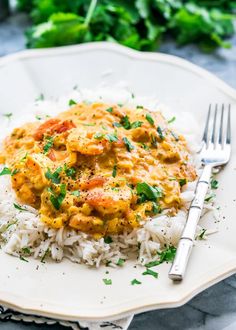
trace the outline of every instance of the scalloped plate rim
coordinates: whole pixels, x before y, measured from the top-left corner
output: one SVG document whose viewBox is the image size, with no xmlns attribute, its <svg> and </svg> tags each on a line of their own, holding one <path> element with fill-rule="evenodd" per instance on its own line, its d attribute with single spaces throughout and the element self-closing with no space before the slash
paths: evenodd
<svg viewBox="0 0 236 330">
<path fill-rule="evenodd" d="M 132 58 L 150 61 L 164 62 L 181 67 L 191 72 L 208 80 L 224 93 L 236 101 L 236 90 L 210 72 L 182 58 L 172 55 L 161 53 L 141 52 L 116 44 L 105 42 L 94 42 L 85 44 L 45 49 L 40 49 L 26 50 L 0 58 L 0 68 L 18 60 L 23 60 L 28 58 L 43 57 L 90 51 L 103 50 L 107 50 L 111 52 L 120 53 Z M 236 257 L 229 264 L 221 267 L 222 271 L 218 270 L 218 274 L 209 281 L 200 285 L 191 293 L 183 294 L 181 299 L 161 304 L 152 303 L 140 306 L 140 303 L 128 309 L 128 308 L 117 307 L 117 312 L 108 315 L 107 312 L 101 313 L 97 316 L 93 317 L 88 317 L 81 315 L 66 314 L 64 315 L 55 311 L 57 307 L 54 304 L 54 311 L 46 310 L 42 308 L 30 308 L 28 304 L 32 304 L 32 300 L 27 303 L 20 303 L 22 297 L 11 294 L 12 297 L 4 298 L 0 297 L 0 303 L 5 306 L 26 314 L 31 314 L 40 315 L 57 319 L 68 320 L 83 320 L 90 321 L 113 320 L 127 316 L 133 313 L 138 313 L 158 309 L 178 307 L 186 303 L 196 295 L 211 286 L 228 277 L 236 272 Z M 6 295 L 10 296 L 8 292 Z"/>
</svg>

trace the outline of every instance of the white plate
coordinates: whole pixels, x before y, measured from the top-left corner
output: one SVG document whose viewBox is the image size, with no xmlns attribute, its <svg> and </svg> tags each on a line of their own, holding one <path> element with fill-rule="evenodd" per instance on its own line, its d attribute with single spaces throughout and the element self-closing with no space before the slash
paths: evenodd
<svg viewBox="0 0 236 330">
<path fill-rule="evenodd" d="M 116 319 L 129 314 L 160 308 L 175 307 L 183 304 L 199 292 L 236 271 L 236 221 L 235 217 L 236 205 L 235 198 L 236 166 L 235 143 L 231 163 L 219 174 L 220 187 L 217 192 L 219 203 L 225 218 L 219 224 L 219 232 L 210 237 L 208 241 L 200 241 L 194 249 L 185 280 L 179 284 L 174 284 L 166 277 L 170 265 L 164 264 L 158 267 L 159 279 L 141 275 L 142 270 L 129 263 L 121 269 L 109 270 L 110 274 L 105 274 L 106 268 L 92 269 L 69 262 L 41 264 L 33 260 L 28 263 L 0 252 L 0 303 L 24 312 L 71 320 L 81 319 L 94 320 Z M 234 111 L 236 104 L 236 91 L 209 73 L 179 58 L 162 54 L 142 53 L 109 43 L 94 43 L 85 45 L 43 50 L 33 50 L 6 57 L 0 60 L 0 112 L 13 112 L 20 116 L 24 116 L 24 112 L 18 111 L 42 92 L 47 96 L 56 96 L 67 93 L 76 84 L 82 87 L 95 88 L 102 80 L 111 86 L 122 80 L 127 81 L 132 91 L 136 94 L 155 96 L 178 112 L 182 110 L 196 112 L 198 120 L 195 125 L 202 125 L 209 102 L 220 102 L 231 103 Z M 130 286 L 130 280 L 141 277 L 142 285 Z M 107 277 L 112 278 L 113 284 L 105 287 L 102 279 Z M 233 127 L 236 127 L 236 117 L 233 110 L 232 119 Z"/>
</svg>

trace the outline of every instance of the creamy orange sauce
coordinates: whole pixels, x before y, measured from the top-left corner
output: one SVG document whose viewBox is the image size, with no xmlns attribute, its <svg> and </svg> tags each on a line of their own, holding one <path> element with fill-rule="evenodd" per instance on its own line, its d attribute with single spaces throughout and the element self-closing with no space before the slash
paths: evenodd
<svg viewBox="0 0 236 330">
<path fill-rule="evenodd" d="M 171 213 L 175 213 L 181 206 L 180 194 L 182 185 L 189 181 L 195 180 L 196 176 L 195 170 L 189 161 L 189 154 L 184 137 L 176 133 L 170 128 L 160 112 L 150 112 L 142 107 L 128 108 L 122 106 L 98 103 L 88 104 L 82 103 L 76 105 L 55 117 L 43 122 L 28 123 L 14 130 L 10 136 L 5 139 L 3 149 L 0 155 L 0 161 L 8 166 L 12 171 L 12 185 L 20 201 L 38 209 L 43 222 L 54 228 L 69 226 L 83 232 L 91 233 L 96 237 L 119 233 L 140 226 L 140 219 L 144 219 L 165 209 L 169 209 Z"/>
</svg>

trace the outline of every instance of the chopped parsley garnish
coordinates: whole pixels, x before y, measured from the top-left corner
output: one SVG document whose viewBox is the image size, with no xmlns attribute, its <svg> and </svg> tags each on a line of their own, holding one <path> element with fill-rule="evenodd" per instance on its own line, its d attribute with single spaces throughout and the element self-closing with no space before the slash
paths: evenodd
<svg viewBox="0 0 236 330">
<path fill-rule="evenodd" d="M 12 173 L 11 171 L 8 167 L 4 167 L 0 173 L 0 176 L 7 175 L 11 175 Z"/>
<path fill-rule="evenodd" d="M 148 114 L 150 113 L 146 114 L 146 120 L 152 125 L 154 125 L 154 120 L 150 114 Z"/>
<path fill-rule="evenodd" d="M 17 220 L 13 222 L 8 224 L 6 227 L 6 231 L 7 230 L 12 226 L 15 225 L 18 221 Z"/>
<path fill-rule="evenodd" d="M 164 262 L 166 262 L 173 261 L 176 253 L 176 248 L 172 246 L 170 246 L 165 250 L 160 253 L 158 253 L 160 258 L 159 260 L 153 261 L 146 264 L 145 265 L 146 268 L 150 268 L 158 265 Z"/>
<path fill-rule="evenodd" d="M 143 122 L 139 121 L 134 121 L 136 122 L 131 123 L 131 127 L 132 129 L 137 128 L 142 126 Z"/>
<path fill-rule="evenodd" d="M 139 285 L 143 283 L 137 280 L 138 279 L 134 279 L 131 281 L 131 285 Z"/>
<path fill-rule="evenodd" d="M 136 187 L 137 194 L 141 197 L 140 198 L 139 202 L 142 203 L 146 201 L 155 201 L 159 198 L 162 197 L 162 192 L 161 188 L 155 187 L 152 186 L 144 182 L 140 183 L 138 183 Z"/>
<path fill-rule="evenodd" d="M 76 191 L 71 192 L 71 194 L 77 197 L 81 196 L 80 195 L 80 191 L 78 190 L 74 190 Z"/>
<path fill-rule="evenodd" d="M 66 195 L 66 186 L 65 184 L 61 184 L 60 187 L 60 193 L 58 195 L 56 194 L 51 190 L 51 193 L 50 200 L 52 204 L 56 210 L 59 210 Z"/>
<path fill-rule="evenodd" d="M 168 119 L 168 124 L 173 123 L 176 119 L 176 117 L 174 115 L 169 121 Z"/>
<path fill-rule="evenodd" d="M 58 167 L 54 172 L 50 172 L 52 171 L 48 168 L 47 172 L 45 173 L 45 177 L 49 180 L 50 180 L 55 184 L 59 184 L 61 180 L 60 176 L 60 172 L 61 173 L 63 169 L 62 167 Z"/>
<path fill-rule="evenodd" d="M 37 115 L 34 117 L 38 120 L 42 120 L 42 117 L 38 115 Z"/>
<path fill-rule="evenodd" d="M 101 125 L 101 127 L 102 129 L 107 131 L 108 129 L 105 125 Z"/>
<path fill-rule="evenodd" d="M 115 121 L 112 125 L 115 127 L 122 127 L 122 125 L 120 123 L 116 122 Z"/>
<path fill-rule="evenodd" d="M 179 179 L 179 183 L 181 187 L 185 185 L 187 182 L 186 178 L 182 178 L 184 179 Z"/>
<path fill-rule="evenodd" d="M 41 263 L 45 263 L 45 260 L 49 253 L 50 252 L 49 247 L 45 252 L 41 259 Z"/>
<path fill-rule="evenodd" d="M 131 143 L 127 138 L 128 137 L 126 137 L 122 138 L 122 139 L 125 145 L 127 150 L 128 150 L 130 153 L 132 149 L 133 151 L 134 147 Z"/>
<path fill-rule="evenodd" d="M 20 254 L 20 258 L 19 256 L 20 260 L 21 260 L 25 262 L 30 262 L 22 256 Z"/>
<path fill-rule="evenodd" d="M 217 180 L 213 179 L 212 179 L 210 183 L 211 185 L 211 189 L 218 189 L 219 183 Z"/>
<path fill-rule="evenodd" d="M 66 163 L 64 166 L 64 171 L 67 177 L 69 177 L 73 179 L 75 179 L 76 173 L 76 169 L 73 167 L 67 167 Z"/>
<path fill-rule="evenodd" d="M 104 284 L 107 285 L 112 285 L 112 280 L 110 279 L 103 279 Z"/>
<path fill-rule="evenodd" d="M 119 258 L 119 259 L 117 263 L 118 266 L 123 266 L 125 261 L 125 259 Z"/>
<path fill-rule="evenodd" d="M 105 135 L 105 139 L 112 143 L 113 142 L 117 142 L 118 140 L 117 134 L 115 133 L 110 133 L 112 134 L 107 134 Z"/>
<path fill-rule="evenodd" d="M 147 268 L 145 272 L 142 273 L 142 275 L 150 275 L 156 278 L 158 278 L 158 273 L 148 268 Z"/>
<path fill-rule="evenodd" d="M 14 207 L 15 208 L 20 211 L 29 211 L 26 209 L 21 207 L 19 204 L 13 203 Z"/>
<path fill-rule="evenodd" d="M 208 229 L 202 229 L 202 230 L 198 238 L 201 240 L 204 239 L 204 236 L 207 230 Z"/>
<path fill-rule="evenodd" d="M 103 134 L 100 132 L 96 133 L 95 133 L 93 137 L 94 137 L 94 138 L 99 140 L 104 138 L 104 134 Z"/>
<path fill-rule="evenodd" d="M 71 106 L 75 105 L 78 103 L 72 99 L 70 99 L 68 103 L 70 107 Z"/>
<path fill-rule="evenodd" d="M 151 142 L 152 146 L 156 147 L 157 145 L 157 140 L 155 136 L 151 135 Z"/>
<path fill-rule="evenodd" d="M 9 119 L 10 120 L 13 115 L 13 113 L 5 113 L 3 114 L 2 115 L 2 116 Z"/>
<path fill-rule="evenodd" d="M 136 108 L 138 109 L 142 109 L 145 108 L 141 105 L 137 105 Z"/>
<path fill-rule="evenodd" d="M 110 107 L 106 109 L 107 112 L 112 113 L 113 112 L 113 108 L 111 107 Z"/>
<path fill-rule="evenodd" d="M 141 143 L 142 148 L 145 150 L 149 150 L 149 148 L 147 144 L 143 143 Z"/>
<path fill-rule="evenodd" d="M 45 154 L 49 152 L 48 151 L 52 148 L 54 143 L 53 138 L 54 137 L 49 136 L 47 138 L 46 136 L 46 141 L 47 141 L 43 148 L 43 150 Z"/>
<path fill-rule="evenodd" d="M 22 250 L 23 253 L 29 255 L 31 254 L 31 251 L 29 247 L 23 247 Z"/>
<path fill-rule="evenodd" d="M 143 123 L 140 121 L 136 121 L 131 123 L 129 120 L 129 118 L 127 115 L 125 116 L 121 119 L 120 124 L 122 126 L 127 130 L 136 128 L 141 127 Z"/>
<path fill-rule="evenodd" d="M 36 102 L 41 101 L 45 100 L 44 99 L 44 95 L 42 92 L 35 100 Z"/>
<path fill-rule="evenodd" d="M 164 136 L 162 128 L 159 126 L 157 127 L 157 131 L 161 140 L 164 140 Z"/>
<path fill-rule="evenodd" d="M 161 212 L 161 208 L 160 207 L 157 203 L 153 201 L 152 204 L 152 213 L 155 215 L 160 213 Z"/>
<path fill-rule="evenodd" d="M 26 152 L 24 156 L 20 159 L 20 163 L 24 163 L 26 160 L 28 156 L 28 152 Z"/>
<path fill-rule="evenodd" d="M 205 202 L 209 202 L 216 197 L 215 193 L 210 193 L 212 194 L 207 195 L 205 199 Z"/>
<path fill-rule="evenodd" d="M 104 242 L 107 244 L 109 244 L 113 242 L 112 238 L 110 236 L 106 236 L 105 238 L 104 236 Z"/>
<path fill-rule="evenodd" d="M 131 128 L 131 124 L 129 120 L 129 118 L 127 115 L 125 116 L 121 119 L 120 123 L 124 128 L 128 130 L 129 129 Z"/>
<path fill-rule="evenodd" d="M 114 177 L 115 178 L 117 174 L 117 165 L 114 165 L 112 173 L 112 177 Z"/>
<path fill-rule="evenodd" d="M 178 136 L 175 132 L 171 131 L 170 132 L 173 137 L 174 137 L 175 141 L 179 141 L 179 137 Z"/>
</svg>

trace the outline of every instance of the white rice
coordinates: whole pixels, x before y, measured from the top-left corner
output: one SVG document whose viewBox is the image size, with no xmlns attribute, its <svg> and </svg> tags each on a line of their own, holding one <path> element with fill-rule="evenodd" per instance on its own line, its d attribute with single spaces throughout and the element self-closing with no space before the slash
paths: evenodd
<svg viewBox="0 0 236 330">
<path fill-rule="evenodd" d="M 11 186 L 10 177 L 6 176 L 0 176 L 0 241 L 3 249 L 6 253 L 20 257 L 26 249 L 30 250 L 30 254 L 35 258 L 43 258 L 47 255 L 56 261 L 60 261 L 65 257 L 74 262 L 98 266 L 103 262 L 115 267 L 120 259 L 127 259 L 135 254 L 139 265 L 159 258 L 158 252 L 171 245 L 176 246 L 178 242 L 186 221 L 188 207 L 194 195 L 196 182 L 191 182 L 184 186 L 181 195 L 184 207 L 173 218 L 163 213 L 143 223 L 143 227 L 121 235 L 112 236 L 112 240 L 110 244 L 105 243 L 103 238 L 96 240 L 84 233 L 67 228 L 53 229 L 41 222 L 37 210 L 26 205 L 20 205 L 27 211 L 19 211 L 14 207 L 14 203 L 19 203 Z M 152 110 L 161 110 L 167 119 L 176 116 L 176 121 L 173 125 L 179 132 L 185 135 L 197 167 L 198 162 L 194 154 L 197 149 L 199 132 L 196 131 L 197 127 L 194 117 L 189 113 L 174 114 L 155 100 L 147 100 L 143 98 L 134 98 L 128 90 L 123 89 L 109 90 L 107 88 L 94 91 L 84 90 L 74 90 L 71 94 L 56 100 L 35 102 L 24 110 L 24 116 L 17 118 L 13 115 L 12 120 L 5 119 L 4 127 L 1 131 L 0 139 L 4 138 L 13 128 L 26 122 L 35 120 L 36 115 L 43 119 L 48 115 L 53 116 L 68 108 L 68 100 L 73 99 L 78 102 L 86 100 L 93 101 L 115 102 L 130 105 L 143 105 Z M 199 227 L 196 234 L 199 235 L 201 228 Z"/>
</svg>

